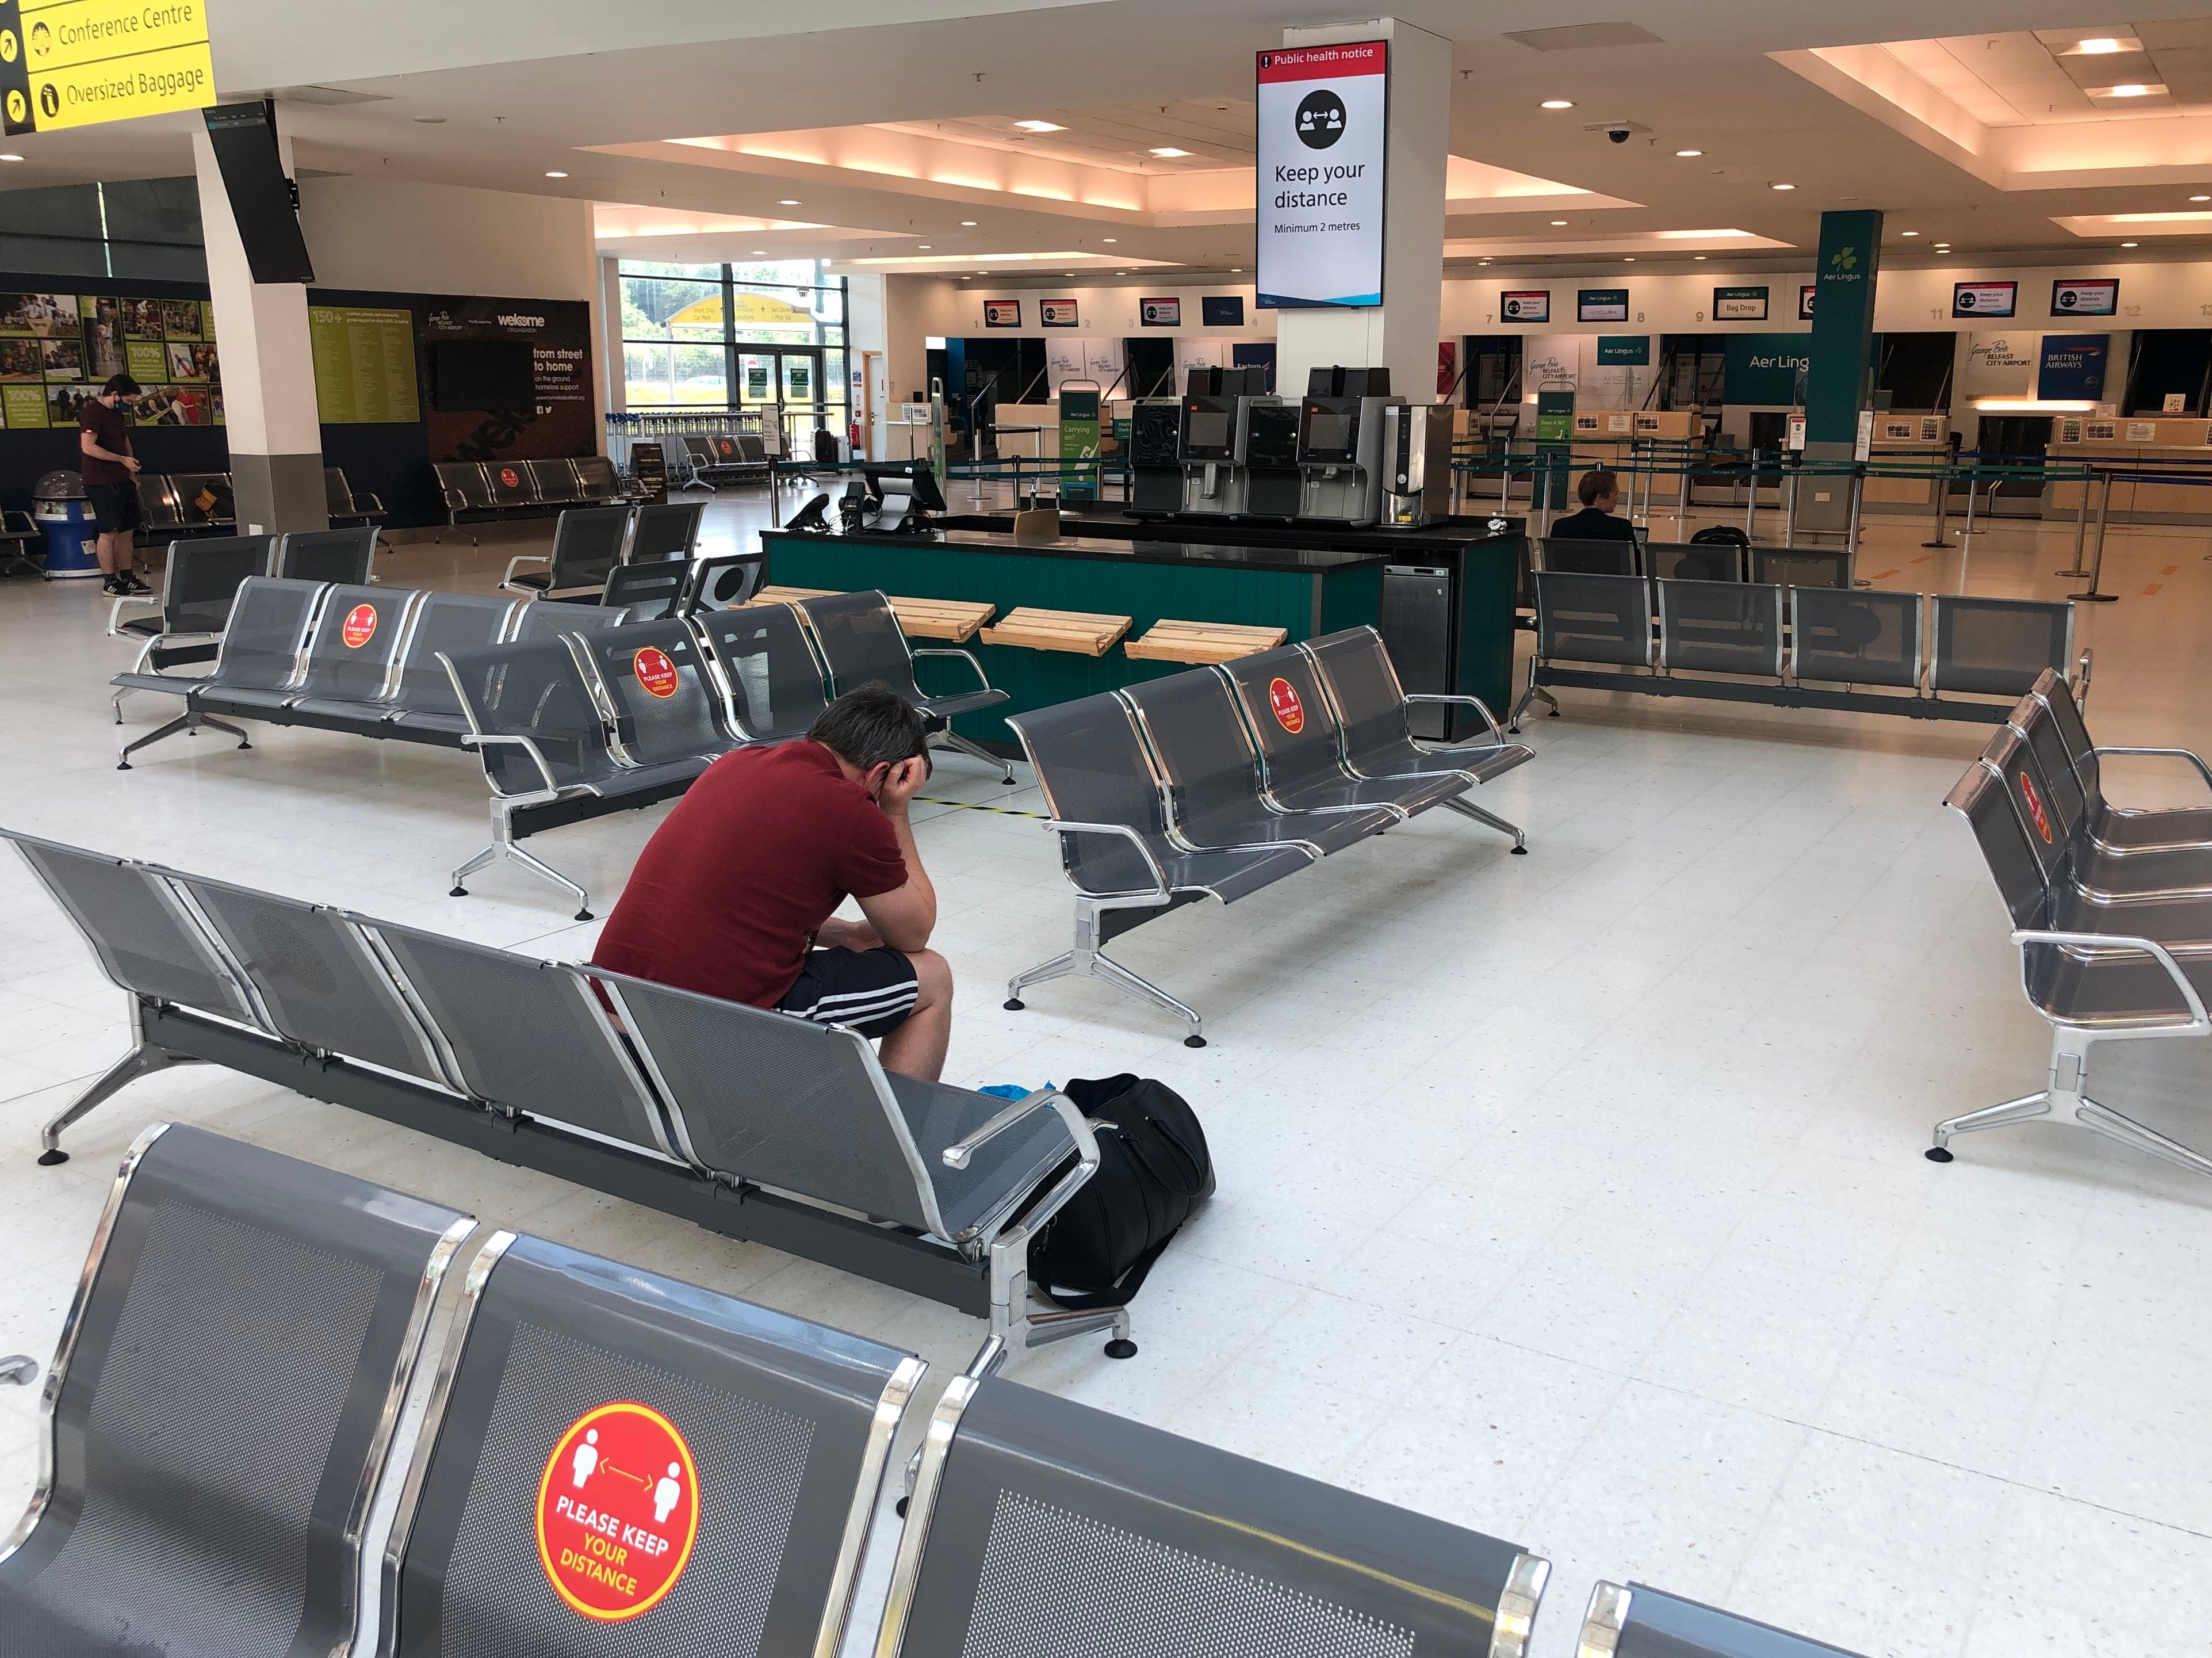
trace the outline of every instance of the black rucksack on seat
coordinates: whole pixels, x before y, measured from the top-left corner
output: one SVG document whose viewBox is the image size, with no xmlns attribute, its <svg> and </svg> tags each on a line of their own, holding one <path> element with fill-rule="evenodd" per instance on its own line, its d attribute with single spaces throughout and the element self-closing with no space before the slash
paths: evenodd
<svg viewBox="0 0 2212 1658">
<path fill-rule="evenodd" d="M 1061 1089 L 1086 1118 L 1098 1120 L 1099 1167 L 1032 1242 L 1029 1255 L 1030 1282 L 1062 1308 L 1079 1311 L 1123 1306 L 1134 1298 L 1153 1265 L 1199 1204 L 1214 1192 L 1215 1177 L 1203 1129 L 1186 1100 L 1160 1082 L 1125 1074 L 1101 1080 L 1070 1080 Z"/>
</svg>

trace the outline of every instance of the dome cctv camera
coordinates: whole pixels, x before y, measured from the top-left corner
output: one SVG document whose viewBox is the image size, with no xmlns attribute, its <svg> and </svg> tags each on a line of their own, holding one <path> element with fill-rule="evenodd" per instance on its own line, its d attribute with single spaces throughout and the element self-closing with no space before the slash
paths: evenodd
<svg viewBox="0 0 2212 1658">
<path fill-rule="evenodd" d="M 1631 129 L 1624 125 L 1608 126 L 1606 130 L 1606 137 L 1613 143 L 1616 144 L 1626 143 L 1631 135 Z"/>
</svg>

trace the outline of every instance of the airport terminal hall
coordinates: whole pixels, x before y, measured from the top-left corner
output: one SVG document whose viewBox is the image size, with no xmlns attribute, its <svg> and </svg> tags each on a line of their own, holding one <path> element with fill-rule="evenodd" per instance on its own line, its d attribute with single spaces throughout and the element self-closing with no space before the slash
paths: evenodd
<svg viewBox="0 0 2212 1658">
<path fill-rule="evenodd" d="M 1898 0 L 833 0 L 817 5 L 0 0 L 0 1374 L 1 1658 L 2212 1658 L 2212 1 L 2019 0 L 1972 17 Z"/>
</svg>

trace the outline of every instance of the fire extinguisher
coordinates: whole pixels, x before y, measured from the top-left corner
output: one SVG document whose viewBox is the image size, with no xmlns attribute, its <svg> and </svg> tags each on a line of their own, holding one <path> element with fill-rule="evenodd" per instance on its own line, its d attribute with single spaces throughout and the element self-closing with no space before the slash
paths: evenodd
<svg viewBox="0 0 2212 1658">
<path fill-rule="evenodd" d="M 856 414 L 848 421 L 848 454 L 856 458 L 864 454 L 862 422 Z"/>
</svg>

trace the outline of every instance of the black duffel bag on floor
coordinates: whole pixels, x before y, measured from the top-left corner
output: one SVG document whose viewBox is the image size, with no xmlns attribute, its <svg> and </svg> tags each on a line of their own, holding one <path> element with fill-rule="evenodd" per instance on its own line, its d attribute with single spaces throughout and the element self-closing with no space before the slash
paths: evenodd
<svg viewBox="0 0 2212 1658">
<path fill-rule="evenodd" d="M 1062 1308 L 1082 1311 L 1124 1306 L 1134 1298 L 1152 1266 L 1198 1204 L 1215 1191 L 1215 1176 L 1204 1131 L 1191 1107 L 1174 1091 L 1156 1080 L 1124 1074 L 1104 1079 L 1069 1081 L 1061 1090 L 1085 1115 L 1108 1125 L 1098 1131 L 1100 1167 L 1034 1240 L 1028 1257 L 1031 1283 Z"/>
</svg>

